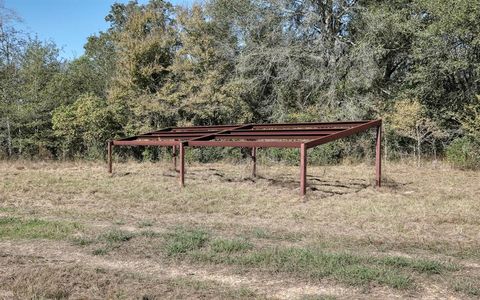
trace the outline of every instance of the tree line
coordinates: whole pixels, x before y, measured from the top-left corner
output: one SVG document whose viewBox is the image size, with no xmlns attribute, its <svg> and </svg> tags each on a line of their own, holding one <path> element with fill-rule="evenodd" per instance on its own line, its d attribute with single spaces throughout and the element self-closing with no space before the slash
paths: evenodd
<svg viewBox="0 0 480 300">
<path fill-rule="evenodd" d="M 68 61 L 60 58 L 58 47 L 18 30 L 15 14 L 0 5 L 0 157 L 99 158 L 104 156 L 106 140 L 175 125 L 204 125 L 255 122 L 302 122 L 383 118 L 385 122 L 385 151 L 389 160 L 412 154 L 417 158 L 447 155 L 452 162 L 464 167 L 480 166 L 480 0 L 474 0 L 212 0 L 188 8 L 174 6 L 165 0 L 151 0 L 145 5 L 134 1 L 124 4 L 114 3 L 105 19 L 109 26 L 108 30 L 91 35 L 84 46 L 85 54 Z M 331 158 L 368 155 L 372 138 L 360 137 L 328 146 L 316 155 Z M 158 156 L 158 149 L 136 153 L 140 157 Z M 270 155 L 288 157 L 286 153 L 272 151 Z"/>
</svg>

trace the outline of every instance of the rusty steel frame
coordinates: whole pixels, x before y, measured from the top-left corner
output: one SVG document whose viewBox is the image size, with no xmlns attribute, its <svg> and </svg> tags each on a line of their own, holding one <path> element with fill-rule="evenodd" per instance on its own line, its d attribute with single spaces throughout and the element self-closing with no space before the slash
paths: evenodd
<svg viewBox="0 0 480 300">
<path fill-rule="evenodd" d="M 170 127 L 122 139 L 108 141 L 107 147 L 108 163 L 108 171 L 112 174 L 112 156 L 113 146 L 159 146 L 172 147 L 172 153 L 174 168 L 177 172 L 177 157 L 179 161 L 178 169 L 180 184 L 183 188 L 185 181 L 185 147 L 240 147 L 251 148 L 252 167 L 252 176 L 255 177 L 257 169 L 256 162 L 257 149 L 270 147 L 283 148 L 300 148 L 300 195 L 305 197 L 307 186 L 307 165 L 308 149 L 342 138 L 374 128 L 376 128 L 375 167 L 376 175 L 375 179 L 377 188 L 381 186 L 381 155 L 382 119 L 377 120 L 336 122 L 256 124 L 203 126 L 181 127 Z"/>
</svg>

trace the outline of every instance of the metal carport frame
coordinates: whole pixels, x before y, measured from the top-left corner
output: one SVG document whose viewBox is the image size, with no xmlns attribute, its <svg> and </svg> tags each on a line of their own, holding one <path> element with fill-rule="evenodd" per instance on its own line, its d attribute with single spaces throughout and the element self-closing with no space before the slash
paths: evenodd
<svg viewBox="0 0 480 300">
<path fill-rule="evenodd" d="M 306 192 L 307 156 L 308 149 L 376 127 L 376 186 L 381 187 L 381 135 L 382 119 L 377 120 L 318 123 L 288 123 L 202 126 L 182 127 L 171 127 L 139 135 L 117 140 L 108 141 L 108 171 L 112 174 L 112 146 L 168 146 L 173 148 L 174 165 L 176 169 L 177 151 L 180 162 L 179 172 L 180 186 L 184 187 L 185 177 L 185 147 L 241 147 L 252 148 L 252 154 L 253 166 L 252 175 L 256 177 L 256 149 L 272 147 L 279 148 L 300 148 L 300 193 L 303 197 Z"/>
</svg>

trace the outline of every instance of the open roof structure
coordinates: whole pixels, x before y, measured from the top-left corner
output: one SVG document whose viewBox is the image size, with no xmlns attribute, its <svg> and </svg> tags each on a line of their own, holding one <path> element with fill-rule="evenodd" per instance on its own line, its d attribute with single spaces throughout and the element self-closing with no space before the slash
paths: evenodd
<svg viewBox="0 0 480 300">
<path fill-rule="evenodd" d="M 307 150 L 311 148 L 373 128 L 377 128 L 376 143 L 376 183 L 379 187 L 381 183 L 381 162 L 380 158 L 381 144 L 381 130 L 382 120 L 334 122 L 302 123 L 255 124 L 233 125 L 197 126 L 187 127 L 170 127 L 159 130 L 108 142 L 108 158 L 109 172 L 112 173 L 112 162 L 111 155 L 113 146 L 172 146 L 175 166 L 178 148 L 180 163 L 180 184 L 184 187 L 184 155 L 186 147 L 241 147 L 252 148 L 253 176 L 256 176 L 256 149 L 272 147 L 279 148 L 300 148 L 300 192 L 302 196 L 306 193 Z"/>
</svg>

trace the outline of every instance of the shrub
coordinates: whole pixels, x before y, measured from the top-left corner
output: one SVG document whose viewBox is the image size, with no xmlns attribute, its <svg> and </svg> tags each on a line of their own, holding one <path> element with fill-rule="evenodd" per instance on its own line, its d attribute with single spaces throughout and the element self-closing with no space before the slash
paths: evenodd
<svg viewBox="0 0 480 300">
<path fill-rule="evenodd" d="M 447 161 L 451 163 L 455 167 L 463 169 L 476 169 L 480 168 L 480 143 L 471 139 L 473 138 L 464 137 L 456 139 L 447 147 L 446 151 L 446 155 Z"/>
<path fill-rule="evenodd" d="M 100 98 L 92 94 L 88 93 L 82 95 L 73 103 L 67 106 L 59 106 L 53 113 L 52 120 L 54 133 L 59 139 L 64 158 L 78 154 L 86 153 L 86 157 L 95 158 L 102 157 L 105 151 L 105 142 L 114 135 L 113 133 L 117 132 L 120 126 L 115 118 L 114 112 L 105 99 Z"/>
<path fill-rule="evenodd" d="M 234 148 L 226 147 L 228 148 L 213 147 L 209 148 L 205 147 L 199 148 L 189 148 L 186 152 L 185 157 L 188 162 L 197 161 L 203 163 L 213 162 L 225 159 L 229 160 L 233 162 L 238 161 L 242 159 L 242 150 L 239 148 Z"/>
<path fill-rule="evenodd" d="M 310 151 L 309 156 L 309 163 L 317 165 L 332 165 L 340 163 L 341 159 L 345 156 L 344 150 L 345 146 L 343 142 L 337 141 L 336 142 L 324 144 L 314 148 Z"/>
<path fill-rule="evenodd" d="M 336 142 L 324 144 L 308 150 L 308 156 L 309 164 L 320 165 L 332 165 L 340 162 L 344 155 L 344 144 L 337 141 Z M 257 152 L 257 154 L 261 159 L 277 163 L 283 163 L 287 165 L 298 165 L 300 162 L 300 153 L 299 149 L 267 148 Z"/>
</svg>

